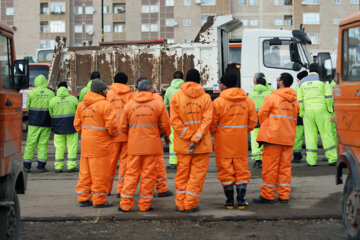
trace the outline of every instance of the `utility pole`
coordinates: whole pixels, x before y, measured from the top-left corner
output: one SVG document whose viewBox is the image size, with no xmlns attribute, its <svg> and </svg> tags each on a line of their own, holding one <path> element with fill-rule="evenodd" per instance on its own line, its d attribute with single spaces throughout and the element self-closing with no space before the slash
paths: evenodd
<svg viewBox="0 0 360 240">
<path fill-rule="evenodd" d="M 104 42 L 104 0 L 101 0 L 101 42 Z"/>
</svg>

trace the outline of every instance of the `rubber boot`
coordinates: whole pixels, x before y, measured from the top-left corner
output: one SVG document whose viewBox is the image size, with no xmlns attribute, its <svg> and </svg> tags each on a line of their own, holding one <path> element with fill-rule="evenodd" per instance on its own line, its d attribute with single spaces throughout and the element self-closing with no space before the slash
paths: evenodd
<svg viewBox="0 0 360 240">
<path fill-rule="evenodd" d="M 245 184 L 241 184 L 236 186 L 237 196 L 238 205 L 238 209 L 244 209 L 248 206 L 248 202 L 245 199 L 247 185 Z"/>
<path fill-rule="evenodd" d="M 227 199 L 224 206 L 227 209 L 234 209 L 234 186 L 232 185 L 228 185 L 223 187 L 225 195 Z"/>
</svg>

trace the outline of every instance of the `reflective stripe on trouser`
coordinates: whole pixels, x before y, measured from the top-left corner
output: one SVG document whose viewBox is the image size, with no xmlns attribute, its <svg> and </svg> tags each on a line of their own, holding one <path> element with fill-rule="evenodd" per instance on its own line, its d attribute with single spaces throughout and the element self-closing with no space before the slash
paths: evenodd
<svg viewBox="0 0 360 240">
<path fill-rule="evenodd" d="M 333 163 L 337 161 L 337 155 L 336 142 L 331 131 L 330 115 L 326 109 L 322 110 L 314 110 L 310 109 L 305 111 L 303 121 L 304 125 L 304 129 L 306 148 L 306 160 L 309 165 L 315 165 L 317 161 L 318 132 L 319 130 L 322 141 L 323 147 L 325 151 L 325 155 L 329 162 L 329 163 Z"/>
<path fill-rule="evenodd" d="M 135 193 L 140 179 L 140 199 L 138 203 L 139 209 L 141 211 L 147 211 L 151 207 L 151 203 L 153 198 L 156 179 L 158 172 L 158 167 L 159 159 L 162 159 L 162 155 L 129 155 L 127 163 L 124 185 L 121 194 L 121 200 L 120 205 L 121 209 L 126 211 L 130 211 L 134 204 L 134 198 L 132 197 Z"/>
<path fill-rule="evenodd" d="M 253 160 L 262 160 L 262 155 L 261 157 L 262 151 L 262 146 L 260 147 L 256 140 L 259 130 L 259 128 L 253 128 L 255 129 L 250 132 L 251 138 L 251 156 Z"/>
<path fill-rule="evenodd" d="M 38 149 L 37 154 L 37 158 L 46 161 L 47 159 L 48 149 L 48 145 L 51 132 L 51 128 L 47 127 L 41 127 L 33 126 L 29 125 L 28 128 L 26 145 L 25 147 L 23 156 L 24 160 L 29 160 L 26 162 L 30 162 L 33 159 L 36 147 Z"/>
<path fill-rule="evenodd" d="M 78 132 L 71 134 L 54 134 L 55 159 L 55 164 L 54 162 L 55 168 L 56 170 L 60 170 L 63 169 L 64 163 L 64 161 L 56 161 L 59 160 L 64 160 L 65 146 L 67 146 L 67 169 L 72 169 L 76 168 L 77 149 L 78 147 Z"/>
<path fill-rule="evenodd" d="M 173 164 L 176 165 L 177 163 L 177 156 L 175 152 L 174 151 L 174 144 L 173 140 L 174 136 L 174 131 L 172 127 L 171 128 L 171 134 L 169 136 L 170 141 L 169 146 L 169 164 Z"/>
<path fill-rule="evenodd" d="M 118 175 L 118 179 L 116 187 L 116 192 L 121 195 L 121 190 L 123 186 L 125 172 L 126 170 L 127 156 L 128 158 L 127 151 L 127 142 L 114 142 L 115 149 L 114 154 L 111 161 L 110 168 L 110 175 L 108 183 L 108 193 L 111 193 L 113 187 L 113 183 L 115 179 L 117 164 L 119 163 Z"/>
<path fill-rule="evenodd" d="M 164 157 L 162 157 L 158 159 L 158 171 L 156 181 L 156 189 L 158 193 L 163 193 L 168 191 L 167 178 L 167 174 L 166 169 L 165 162 L 163 158 Z"/>
<path fill-rule="evenodd" d="M 296 128 L 296 134 L 294 146 L 293 148 L 294 152 L 298 152 L 300 151 L 301 153 L 303 142 L 304 130 L 304 126 L 302 125 L 297 125 Z"/>
<path fill-rule="evenodd" d="M 78 194 L 78 202 L 90 200 L 92 196 L 93 204 L 97 205 L 105 203 L 107 195 L 107 186 L 109 176 L 110 160 L 110 155 L 105 157 L 100 157 L 96 158 L 90 157 L 81 157 L 80 162 L 80 168 L 78 182 L 76 187 L 76 191 Z M 87 192 L 91 190 L 93 195 L 89 192 Z"/>
<path fill-rule="evenodd" d="M 189 210 L 195 208 L 200 199 L 200 197 L 207 172 L 209 163 L 210 153 L 198 154 L 179 154 L 178 152 L 177 156 L 178 160 L 177 166 L 177 173 L 175 178 L 176 196 L 175 202 L 179 210 Z"/>
<path fill-rule="evenodd" d="M 225 186 L 234 184 L 239 183 L 248 183 L 251 176 L 251 174 L 249 170 L 248 169 L 248 161 L 247 157 L 229 158 L 220 157 L 216 157 L 216 165 L 218 170 L 218 174 L 217 176 L 223 186 Z"/>
<path fill-rule="evenodd" d="M 292 157 L 293 147 L 289 146 L 277 145 L 264 145 L 263 152 L 262 172 L 262 176 L 263 182 L 261 186 L 261 196 L 266 199 L 273 200 L 275 196 L 274 189 L 276 185 L 276 191 L 280 199 L 289 199 L 291 179 L 291 161 Z"/>
</svg>

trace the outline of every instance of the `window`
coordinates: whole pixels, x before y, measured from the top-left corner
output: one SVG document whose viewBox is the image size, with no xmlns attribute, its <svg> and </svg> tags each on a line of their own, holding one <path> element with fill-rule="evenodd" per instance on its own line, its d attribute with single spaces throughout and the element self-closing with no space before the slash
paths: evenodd
<svg viewBox="0 0 360 240">
<path fill-rule="evenodd" d="M 292 26 L 292 16 L 284 16 L 284 26 Z"/>
<path fill-rule="evenodd" d="M 65 13 L 65 2 L 50 2 L 50 12 L 54 14 L 60 14 Z"/>
<path fill-rule="evenodd" d="M 191 39 L 186 39 L 188 38 L 184 39 L 184 43 L 191 43 L 192 42 Z"/>
<path fill-rule="evenodd" d="M 113 12 L 114 14 L 119 13 L 117 14 L 124 13 L 126 12 L 125 4 L 114 4 L 113 7 Z"/>
<path fill-rule="evenodd" d="M 49 40 L 40 40 L 40 48 L 49 48 L 50 44 L 49 46 Z"/>
<path fill-rule="evenodd" d="M 159 11 L 159 6 L 157 5 L 150 5 L 150 13 L 158 13 Z"/>
<path fill-rule="evenodd" d="M 82 33 L 83 31 L 83 26 L 81 25 L 75 25 L 74 28 L 74 32 L 77 33 Z"/>
<path fill-rule="evenodd" d="M 320 24 L 320 14 L 318 13 L 303 13 L 303 23 L 306 24 Z"/>
<path fill-rule="evenodd" d="M 174 19 L 166 19 L 165 22 L 165 26 L 169 27 L 173 27 L 175 24 L 175 23 Z"/>
<path fill-rule="evenodd" d="M 183 0 L 184 7 L 185 6 L 191 6 L 191 0 Z"/>
<path fill-rule="evenodd" d="M 359 0 L 350 0 L 350 3 L 353 4 L 359 4 Z"/>
<path fill-rule="evenodd" d="M 144 32 L 149 32 L 150 30 L 150 25 L 148 24 L 141 24 L 141 31 Z"/>
<path fill-rule="evenodd" d="M 250 26 L 258 26 L 258 20 L 256 19 L 250 19 Z"/>
<path fill-rule="evenodd" d="M 114 23 L 113 28 L 113 32 L 124 32 L 124 23 Z"/>
<path fill-rule="evenodd" d="M 292 0 L 274 0 L 274 5 L 279 6 L 288 6 L 292 5 Z"/>
<path fill-rule="evenodd" d="M 209 5 L 216 5 L 216 0 L 201 0 L 201 5 L 206 5 L 204 6 Z"/>
<path fill-rule="evenodd" d="M 319 33 L 308 33 L 308 35 L 313 45 L 314 44 L 320 44 L 320 37 Z"/>
<path fill-rule="evenodd" d="M 14 8 L 10 7 L 12 8 L 6 8 L 6 15 L 14 15 Z"/>
<path fill-rule="evenodd" d="M 49 25 L 47 21 L 41 21 L 40 24 L 40 32 L 43 33 L 48 33 L 49 31 Z"/>
<path fill-rule="evenodd" d="M 142 5 L 141 12 L 144 13 L 149 13 L 150 11 L 150 6 L 148 5 Z"/>
<path fill-rule="evenodd" d="M 335 25 L 339 25 L 341 20 L 341 18 L 333 18 L 333 24 Z"/>
<path fill-rule="evenodd" d="M 265 40 L 263 44 L 263 51 L 264 65 L 267 67 L 273 68 L 288 69 L 292 69 L 292 67 L 293 63 L 291 62 L 290 53 L 290 48 L 289 46 L 291 42 L 287 40 L 281 40 L 281 44 L 279 45 L 270 45 L 270 41 L 269 40 Z"/>
<path fill-rule="evenodd" d="M 257 6 L 258 4 L 258 0 L 249 0 L 249 6 Z"/>
<path fill-rule="evenodd" d="M 55 42 L 56 44 L 55 40 L 50 40 L 50 48 L 55 48 Z"/>
<path fill-rule="evenodd" d="M 342 68 L 343 76 L 343 81 L 359 81 L 360 79 L 360 27 L 357 27 L 346 30 L 343 31 L 343 49 L 342 64 L 343 70 Z"/>
<path fill-rule="evenodd" d="M 107 33 L 111 32 L 111 25 L 104 25 L 104 32 Z"/>
<path fill-rule="evenodd" d="M 91 6 L 86 6 L 85 9 L 85 14 L 93 14 L 94 12 L 94 8 Z"/>
<path fill-rule="evenodd" d="M 247 6 L 247 0 L 239 0 L 239 5 L 242 6 Z"/>
<path fill-rule="evenodd" d="M 110 12 L 110 6 L 104 6 L 103 9 L 103 13 L 105 14 L 109 14 Z"/>
<path fill-rule="evenodd" d="M 40 3 L 40 14 L 49 14 L 49 7 L 48 3 Z"/>
<path fill-rule="evenodd" d="M 50 21 L 50 32 L 52 33 L 56 33 L 65 32 L 65 21 Z"/>
<path fill-rule="evenodd" d="M 201 17 L 201 23 L 202 25 L 207 22 L 208 17 L 211 16 L 215 16 L 215 14 L 202 14 Z"/>
<path fill-rule="evenodd" d="M 6 37 L 2 36 L 0 36 L 0 66 L 2 83 L 2 87 L 5 89 L 10 89 L 11 87 L 11 79 L 10 75 L 11 71 L 11 62 L 10 55 L 11 57 L 10 49 L 11 49 L 10 45 L 10 41 Z"/>
<path fill-rule="evenodd" d="M 333 43 L 336 47 L 338 44 L 338 38 L 336 37 L 334 38 L 333 39 Z"/>
<path fill-rule="evenodd" d="M 302 4 L 309 5 L 315 5 L 319 4 L 319 0 L 302 0 Z"/>
<path fill-rule="evenodd" d="M 191 26 L 191 19 L 184 19 L 183 22 L 183 26 Z"/>
<path fill-rule="evenodd" d="M 243 25 L 244 26 L 248 26 L 248 20 L 246 19 L 240 19 Z"/>
<path fill-rule="evenodd" d="M 167 39 L 167 43 L 170 44 L 174 43 L 174 39 Z"/>
<path fill-rule="evenodd" d="M 91 24 L 86 24 L 85 27 L 85 32 L 91 35 L 93 34 L 93 25 Z"/>
<path fill-rule="evenodd" d="M 165 0 L 165 6 L 174 6 L 174 0 Z"/>
<path fill-rule="evenodd" d="M 341 4 L 341 0 L 333 0 L 333 4 Z"/>
<path fill-rule="evenodd" d="M 283 19 L 275 19 L 274 25 L 277 26 L 283 26 Z"/>
<path fill-rule="evenodd" d="M 81 6 L 75 6 L 74 11 L 76 15 L 84 14 L 83 13 L 83 7 Z"/>
<path fill-rule="evenodd" d="M 158 32 L 159 30 L 159 25 L 157 24 L 151 24 L 150 27 L 150 31 L 153 32 Z"/>
</svg>

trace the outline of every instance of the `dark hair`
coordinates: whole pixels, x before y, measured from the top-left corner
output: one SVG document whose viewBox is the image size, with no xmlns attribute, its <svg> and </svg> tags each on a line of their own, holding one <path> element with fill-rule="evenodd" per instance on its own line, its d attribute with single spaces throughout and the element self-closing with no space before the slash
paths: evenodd
<svg viewBox="0 0 360 240">
<path fill-rule="evenodd" d="M 220 82 L 225 85 L 225 86 L 229 88 L 236 87 L 238 79 L 238 76 L 234 73 L 227 73 L 221 77 Z"/>
<path fill-rule="evenodd" d="M 117 83 L 121 83 L 126 84 L 128 80 L 128 76 L 124 73 L 122 72 L 118 72 L 114 77 L 114 82 Z"/>
<path fill-rule="evenodd" d="M 308 76 L 308 72 L 305 70 L 300 72 L 297 74 L 297 79 L 301 80 L 305 77 Z"/>
<path fill-rule="evenodd" d="M 144 79 L 140 81 L 139 80 L 138 86 L 138 88 L 137 86 L 139 92 L 144 91 L 148 91 L 151 87 L 152 89 L 152 84 L 149 80 L 145 79 Z"/>
<path fill-rule="evenodd" d="M 147 80 L 147 78 L 145 77 L 141 77 L 137 79 L 136 82 L 135 87 L 138 88 L 139 82 L 143 80 Z"/>
<path fill-rule="evenodd" d="M 90 79 L 92 80 L 97 78 L 100 79 L 100 73 L 96 71 L 95 71 L 91 73 Z"/>
<path fill-rule="evenodd" d="M 255 77 L 256 79 L 263 78 L 265 77 L 264 73 L 260 72 L 256 72 L 258 73 L 255 73 Z"/>
<path fill-rule="evenodd" d="M 67 82 L 63 81 L 62 83 L 61 81 L 58 85 L 58 88 L 63 87 L 68 88 Z"/>
<path fill-rule="evenodd" d="M 266 86 L 266 80 L 263 78 L 256 78 L 256 84 L 260 84 L 264 86 Z"/>
<path fill-rule="evenodd" d="M 194 69 L 190 69 L 187 73 L 186 78 L 186 82 L 191 82 L 189 81 L 193 82 L 200 83 L 200 74 L 198 70 Z"/>
<path fill-rule="evenodd" d="M 317 63 L 314 63 L 310 64 L 309 68 L 309 72 L 314 72 L 319 73 L 320 71 L 319 72 L 319 67 Z"/>
<path fill-rule="evenodd" d="M 291 74 L 284 72 L 285 73 L 281 73 L 280 78 L 280 80 L 282 80 L 284 84 L 284 87 L 289 87 L 291 86 L 293 82 L 293 78 Z"/>
<path fill-rule="evenodd" d="M 173 76 L 175 80 L 176 79 L 183 79 L 183 72 L 179 71 L 176 71 Z"/>
</svg>

